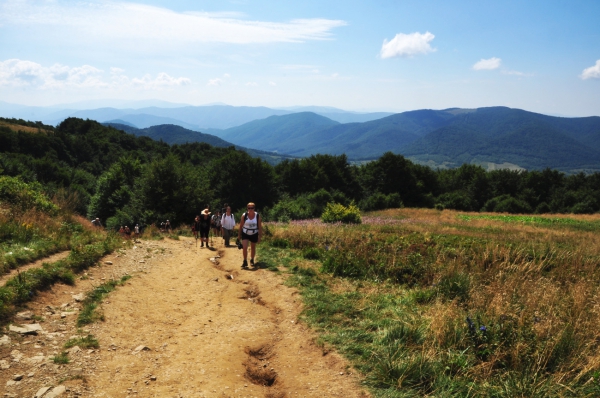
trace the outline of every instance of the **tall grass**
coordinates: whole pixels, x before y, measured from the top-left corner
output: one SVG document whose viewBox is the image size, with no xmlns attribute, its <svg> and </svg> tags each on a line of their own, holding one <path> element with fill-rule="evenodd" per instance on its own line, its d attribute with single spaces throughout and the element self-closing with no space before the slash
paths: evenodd
<svg viewBox="0 0 600 398">
<path fill-rule="evenodd" d="M 597 352 L 600 339 L 600 305 L 596 299 L 600 291 L 600 236 L 596 231 L 581 229 L 581 223 L 598 223 L 599 217 L 573 218 L 574 222 L 507 222 L 503 219 L 463 217 L 446 211 L 404 209 L 382 212 L 363 218 L 363 225 L 349 226 L 343 225 L 327 226 L 315 221 L 311 222 L 269 225 L 267 240 L 280 248 L 262 249 L 261 256 L 278 250 L 280 257 L 292 256 L 296 259 L 284 261 L 292 275 L 290 281 L 301 289 L 306 304 L 305 319 L 321 331 L 323 342 L 334 346 L 350 358 L 376 396 L 389 397 L 433 395 L 438 396 L 596 396 L 599 392 L 600 356 Z"/>
<path fill-rule="evenodd" d="M 34 297 L 37 291 L 47 288 L 57 282 L 72 284 L 75 278 L 74 274 L 93 265 L 103 256 L 114 250 L 118 243 L 116 236 L 107 234 L 103 231 L 92 227 L 89 221 L 73 214 L 71 209 L 77 198 L 65 195 L 55 198 L 56 203 L 52 202 L 41 190 L 39 184 L 27 184 L 16 178 L 0 176 L 0 272 L 5 273 L 24 264 L 49 255 L 58 251 L 71 249 L 69 256 L 63 260 L 52 263 L 43 263 L 42 267 L 20 272 L 0 287 L 0 324 L 4 324 L 17 307 Z"/>
</svg>

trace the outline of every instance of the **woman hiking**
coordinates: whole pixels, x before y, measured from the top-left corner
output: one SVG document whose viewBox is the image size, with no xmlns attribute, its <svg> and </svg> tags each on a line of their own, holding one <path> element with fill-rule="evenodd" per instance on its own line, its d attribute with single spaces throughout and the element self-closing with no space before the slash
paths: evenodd
<svg viewBox="0 0 600 398">
<path fill-rule="evenodd" d="M 211 226 L 211 217 L 210 212 L 207 206 L 202 212 L 200 216 L 200 231 L 201 243 L 201 247 L 204 247 L 204 242 L 206 242 L 206 247 L 209 247 L 209 243 L 208 239 Z"/>
<path fill-rule="evenodd" d="M 251 201 L 247 206 L 247 212 L 242 215 L 240 222 L 240 227 L 238 233 L 238 239 L 242 241 L 243 249 L 243 261 L 242 268 L 245 269 L 248 267 L 247 256 L 248 243 L 250 242 L 251 248 L 251 258 L 250 263 L 254 268 L 255 264 L 255 260 L 256 244 L 260 243 L 260 239 L 262 234 L 262 224 L 259 215 L 255 210 L 255 204 Z"/>
</svg>

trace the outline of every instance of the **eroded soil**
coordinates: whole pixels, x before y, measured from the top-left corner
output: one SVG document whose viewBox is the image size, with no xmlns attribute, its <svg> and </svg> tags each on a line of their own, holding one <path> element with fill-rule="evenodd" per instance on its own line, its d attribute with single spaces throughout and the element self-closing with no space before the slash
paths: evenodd
<svg viewBox="0 0 600 398">
<path fill-rule="evenodd" d="M 27 306 L 36 316 L 45 318 L 40 323 L 44 331 L 35 336 L 25 336 L 9 333 L 10 343 L 0 346 L 0 386 L 6 386 L 6 396 L 33 397 L 40 388 L 64 385 L 68 390 L 61 396 L 76 397 L 368 397 L 367 393 L 359 387 L 357 378 L 344 360 L 333 352 L 326 353 L 314 343 L 315 334 L 298 320 L 302 305 L 295 289 L 283 286 L 283 277 L 264 269 L 241 270 L 241 253 L 236 247 L 224 248 L 221 238 L 213 240 L 217 249 L 197 248 L 193 239 L 181 238 L 181 240 L 139 241 L 131 248 L 106 257 L 100 266 L 92 268 L 74 286 L 56 285 Z M 105 320 L 78 331 L 74 324 L 81 305 L 72 296 L 87 291 L 109 279 L 117 279 L 126 274 L 134 276 L 111 293 L 101 305 Z M 101 344 L 99 349 L 71 349 L 68 364 L 55 364 L 50 357 L 64 351 L 63 345 L 70 337 L 93 334 Z M 13 380 L 18 374 L 24 377 L 18 381 Z M 35 319 L 18 323 L 35 323 Z"/>
</svg>

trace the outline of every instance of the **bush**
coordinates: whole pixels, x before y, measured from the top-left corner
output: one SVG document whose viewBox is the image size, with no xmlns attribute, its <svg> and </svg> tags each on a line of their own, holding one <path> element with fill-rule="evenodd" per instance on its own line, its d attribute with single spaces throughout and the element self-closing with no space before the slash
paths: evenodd
<svg viewBox="0 0 600 398">
<path fill-rule="evenodd" d="M 509 195 L 502 195 L 491 199 L 486 202 L 481 211 L 494 212 L 504 213 L 519 214 L 529 214 L 533 212 L 533 210 L 529 204 L 524 200 L 515 198 Z"/>
<path fill-rule="evenodd" d="M 523 200 L 518 199 L 510 197 L 501 201 L 495 206 L 494 210 L 495 212 L 517 214 L 529 214 L 533 212 L 532 208 L 528 203 Z"/>
<path fill-rule="evenodd" d="M 397 193 L 393 193 L 386 195 L 380 192 L 376 192 L 361 202 L 361 208 L 366 211 L 377 210 L 381 210 L 391 208 L 400 208 L 404 207 L 403 203 L 399 194 Z"/>
<path fill-rule="evenodd" d="M 333 223 L 337 222 L 359 224 L 363 221 L 361 219 L 360 210 L 353 204 L 346 206 L 336 203 L 328 203 L 325 210 L 321 216 L 321 220 L 326 223 Z"/>
<path fill-rule="evenodd" d="M 7 176 L 0 176 L 0 200 L 11 204 L 12 206 L 19 207 L 22 212 L 34 208 L 40 211 L 53 215 L 58 212 L 58 207 L 48 199 L 48 197 L 42 193 L 42 186 L 38 183 L 24 183 L 21 179 Z"/>
<path fill-rule="evenodd" d="M 550 207 L 546 202 L 542 202 L 536 207 L 535 212 L 537 214 L 546 214 L 551 212 L 551 208 Z"/>
<path fill-rule="evenodd" d="M 439 196 L 436 205 L 441 205 L 445 208 L 463 211 L 472 211 L 476 210 L 477 206 L 476 202 L 467 192 L 461 191 L 453 191 L 455 192 L 445 193 Z"/>
</svg>

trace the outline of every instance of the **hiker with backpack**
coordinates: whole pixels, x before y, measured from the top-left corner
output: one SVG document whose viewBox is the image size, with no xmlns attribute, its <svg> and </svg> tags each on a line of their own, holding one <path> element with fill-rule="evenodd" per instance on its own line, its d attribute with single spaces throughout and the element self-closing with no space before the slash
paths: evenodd
<svg viewBox="0 0 600 398">
<path fill-rule="evenodd" d="M 211 221 L 211 226 L 213 230 L 213 235 L 217 237 L 221 237 L 221 212 L 219 211 L 218 210 L 216 214 L 212 216 Z"/>
<path fill-rule="evenodd" d="M 251 249 L 251 258 L 250 263 L 254 268 L 255 264 L 254 260 L 256 249 L 256 244 L 260 243 L 260 239 L 262 234 L 262 224 L 259 215 L 255 210 L 256 206 L 252 201 L 247 206 L 247 212 L 242 215 L 240 222 L 240 227 L 238 233 L 238 240 L 242 240 L 243 252 L 243 261 L 242 268 L 244 269 L 248 268 L 247 255 L 248 244 L 250 241 Z"/>
<path fill-rule="evenodd" d="M 221 218 L 221 224 L 222 234 L 225 241 L 225 246 L 228 247 L 230 246 L 230 239 L 233 234 L 233 230 L 235 226 L 235 218 L 231 211 L 231 207 L 227 205 L 225 211 Z"/>
<path fill-rule="evenodd" d="M 201 247 L 204 247 L 204 242 L 206 242 L 206 247 L 209 247 L 209 243 L 208 239 L 211 226 L 211 215 L 209 210 L 207 206 L 202 212 L 200 216 L 200 229 Z"/>
<path fill-rule="evenodd" d="M 197 244 L 198 236 L 200 229 L 201 225 L 200 224 L 200 216 L 197 215 L 194 220 L 193 224 L 192 225 L 192 231 L 193 235 L 196 240 L 196 246 Z"/>
</svg>

